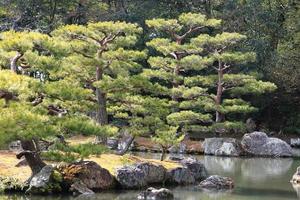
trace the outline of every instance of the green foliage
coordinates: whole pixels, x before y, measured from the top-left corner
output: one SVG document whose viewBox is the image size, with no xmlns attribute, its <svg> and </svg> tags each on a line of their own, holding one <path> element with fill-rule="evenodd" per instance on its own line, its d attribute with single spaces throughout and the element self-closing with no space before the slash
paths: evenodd
<svg viewBox="0 0 300 200">
<path fill-rule="evenodd" d="M 173 126 L 169 126 L 162 130 L 158 130 L 157 129 L 156 134 L 153 138 L 152 136 L 152 140 L 156 143 L 160 145 L 164 148 L 166 148 L 170 147 L 174 145 L 177 145 L 183 140 L 184 136 L 184 135 L 177 137 L 176 134 L 178 127 Z"/>
</svg>

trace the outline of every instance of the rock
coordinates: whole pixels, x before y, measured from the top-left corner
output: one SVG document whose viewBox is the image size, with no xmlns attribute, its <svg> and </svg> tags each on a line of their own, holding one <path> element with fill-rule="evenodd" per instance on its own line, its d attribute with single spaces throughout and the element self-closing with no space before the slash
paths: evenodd
<svg viewBox="0 0 300 200">
<path fill-rule="evenodd" d="M 182 155 L 175 154 L 171 154 L 168 159 L 172 161 L 180 161 L 184 159 L 185 157 Z"/>
<path fill-rule="evenodd" d="M 156 189 L 151 187 L 146 190 L 142 192 L 138 195 L 138 199 L 141 200 L 172 200 L 174 199 L 174 195 L 173 194 L 169 189 L 164 188 Z"/>
<path fill-rule="evenodd" d="M 232 179 L 228 177 L 224 177 L 216 175 L 212 175 L 214 176 L 211 176 L 206 179 L 199 184 L 198 187 L 206 189 L 224 190 L 225 189 L 233 189 L 234 185 L 234 183 Z"/>
<path fill-rule="evenodd" d="M 181 142 L 179 145 L 175 145 L 170 147 L 168 150 L 170 153 L 176 153 L 183 154 L 187 153 L 187 145 L 185 143 Z"/>
<path fill-rule="evenodd" d="M 248 118 L 246 121 L 246 129 L 248 132 L 252 132 L 255 131 L 256 127 L 257 127 L 255 122 L 252 118 Z"/>
<path fill-rule="evenodd" d="M 162 183 L 165 179 L 166 175 L 166 171 L 168 171 L 161 165 L 155 164 L 147 162 L 145 162 L 137 164 L 136 168 L 141 170 L 144 172 L 145 176 L 145 177 L 147 184 L 160 183 Z"/>
<path fill-rule="evenodd" d="M 297 169 L 295 173 L 292 177 L 291 181 L 290 182 L 294 184 L 299 184 L 300 182 L 300 167 L 297 167 Z"/>
<path fill-rule="evenodd" d="M 151 184 L 158 183 L 163 183 L 165 179 L 167 171 L 162 165 L 159 165 L 147 162 L 143 162 L 132 166 L 125 166 L 121 168 L 117 169 L 116 176 L 116 178 L 123 188 L 141 188 Z"/>
<path fill-rule="evenodd" d="M 137 168 L 134 166 L 124 166 L 116 170 L 116 178 L 119 183 L 120 183 L 121 187 L 128 189 L 136 189 L 144 187 L 147 185 L 145 172 L 141 169 Z"/>
<path fill-rule="evenodd" d="M 268 137 L 266 133 L 262 132 L 253 132 L 249 134 L 245 134 L 242 139 L 241 143 L 243 150 L 249 154 L 259 156 L 263 156 L 282 157 L 291 157 L 292 155 L 292 150 L 290 146 L 287 143 L 280 139 L 271 137 Z"/>
<path fill-rule="evenodd" d="M 45 165 L 40 172 L 33 176 L 29 184 L 29 187 L 27 191 L 29 193 L 33 193 L 37 194 L 48 193 L 60 192 L 61 191 L 61 187 L 60 185 L 62 181 L 62 178 L 60 173 L 54 170 L 54 167 L 50 165 Z"/>
<path fill-rule="evenodd" d="M 238 156 L 242 154 L 242 150 L 239 143 L 236 139 L 232 138 L 206 138 L 203 144 L 204 146 L 204 153 L 209 155 L 226 156 Z"/>
<path fill-rule="evenodd" d="M 60 170 L 64 177 L 65 181 L 66 181 L 71 185 L 79 180 L 84 184 L 86 185 L 86 187 L 94 191 L 111 189 L 114 188 L 115 184 L 115 180 L 108 170 L 105 169 L 100 166 L 95 162 L 91 161 L 79 161 L 81 162 L 77 162 L 63 166 Z"/>
<path fill-rule="evenodd" d="M 94 194 L 94 192 L 88 188 L 85 184 L 80 181 L 78 181 L 74 183 L 70 186 L 70 191 L 73 192 L 73 195 L 89 195 Z"/>
<path fill-rule="evenodd" d="M 298 148 L 300 148 L 300 138 L 292 138 L 291 137 L 290 142 L 291 147 Z"/>
<path fill-rule="evenodd" d="M 203 180 L 208 177 L 208 173 L 205 167 L 201 162 L 194 158 L 188 158 L 180 161 L 181 164 L 189 169 L 192 173 L 195 179 L 195 180 L 199 181 Z"/>
<path fill-rule="evenodd" d="M 119 143 L 118 139 L 114 138 L 108 138 L 107 140 L 107 144 L 108 148 L 112 149 L 113 150 L 119 149 L 118 148 L 118 143 Z"/>
<path fill-rule="evenodd" d="M 179 167 L 172 169 L 167 172 L 167 182 L 171 184 L 184 185 L 192 184 L 196 182 L 194 175 L 187 167 Z"/>
<path fill-rule="evenodd" d="M 10 151 L 19 152 L 23 151 L 21 144 L 21 141 L 19 140 L 15 141 L 14 141 L 10 143 L 9 142 L 8 148 Z"/>
</svg>

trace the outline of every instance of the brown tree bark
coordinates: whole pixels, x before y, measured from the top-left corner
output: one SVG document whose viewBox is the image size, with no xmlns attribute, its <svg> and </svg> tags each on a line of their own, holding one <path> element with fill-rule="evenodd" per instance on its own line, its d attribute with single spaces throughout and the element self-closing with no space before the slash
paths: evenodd
<svg viewBox="0 0 300 200">
<path fill-rule="evenodd" d="M 23 149 L 23 150 L 21 153 L 17 154 L 17 158 L 20 159 L 24 156 L 32 172 L 32 174 L 28 181 L 30 181 L 33 176 L 40 172 L 43 167 L 47 165 L 42 161 L 42 160 L 40 157 L 38 143 L 33 140 L 21 140 L 21 145 Z"/>
<path fill-rule="evenodd" d="M 16 74 L 17 72 L 17 63 L 19 59 L 23 56 L 23 54 L 19 52 L 17 52 L 17 53 L 12 59 L 11 57 L 10 63 L 10 67 L 11 71 L 15 72 Z"/>
<path fill-rule="evenodd" d="M 223 86 L 223 72 L 224 74 L 221 61 L 219 59 L 218 64 L 218 70 L 217 68 L 218 74 L 217 91 L 216 100 L 215 98 L 216 107 L 218 107 L 220 106 L 222 102 Z M 216 118 L 215 120 L 218 124 L 218 122 L 222 122 L 224 119 L 224 114 L 218 111 L 216 111 Z"/>
<path fill-rule="evenodd" d="M 99 124 L 104 125 L 108 124 L 108 117 L 106 105 L 106 94 L 101 91 L 101 89 L 97 88 L 96 89 L 96 97 L 98 105 L 98 107 L 96 113 L 97 120 Z M 103 72 L 101 68 L 99 67 L 97 67 L 96 70 L 96 79 L 97 81 L 101 80 L 103 76 Z"/>
</svg>

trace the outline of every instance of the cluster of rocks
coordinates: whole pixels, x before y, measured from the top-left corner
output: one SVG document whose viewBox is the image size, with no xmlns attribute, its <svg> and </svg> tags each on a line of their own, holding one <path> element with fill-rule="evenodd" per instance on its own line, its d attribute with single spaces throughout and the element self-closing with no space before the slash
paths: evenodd
<svg viewBox="0 0 300 200">
<path fill-rule="evenodd" d="M 188 158 L 179 161 L 178 167 L 171 169 L 167 169 L 162 165 L 150 162 L 143 162 L 132 165 L 124 166 L 116 169 L 114 176 L 107 170 L 98 165 L 96 162 L 90 161 L 81 161 L 68 164 L 46 165 L 39 173 L 34 175 L 30 180 L 27 185 L 23 187 L 23 190 L 31 194 L 45 194 L 70 192 L 76 195 L 89 195 L 96 192 L 119 188 L 124 189 L 140 189 L 155 185 L 181 185 L 200 184 L 196 187 L 205 188 L 212 188 L 219 189 L 223 188 L 227 189 L 233 187 L 233 182 L 229 187 L 230 179 L 214 176 L 208 177 L 208 174 L 203 164 L 194 158 Z M 174 197 L 171 191 L 165 188 L 156 189 L 154 188 L 149 188 L 138 195 L 138 199 L 173 199 Z"/>
<path fill-rule="evenodd" d="M 241 140 L 242 141 L 232 138 L 209 138 L 205 139 L 204 144 L 204 153 L 209 155 L 226 156 L 238 156 L 245 155 L 279 157 L 292 157 L 292 150 L 291 146 L 284 141 L 280 139 L 272 137 L 268 137 L 266 133 L 262 132 L 251 132 L 253 133 L 245 134 Z"/>
<path fill-rule="evenodd" d="M 189 158 L 179 162 L 183 165 L 178 167 L 168 170 L 164 167 L 162 165 L 146 162 L 135 164 L 137 165 L 124 166 L 116 170 L 116 178 L 121 187 L 128 189 L 133 189 L 142 188 L 149 185 L 166 183 L 172 185 L 170 184 L 177 185 L 183 185 L 194 184 L 199 181 L 204 180 L 208 175 L 206 170 L 203 164 L 195 159 Z"/>
</svg>

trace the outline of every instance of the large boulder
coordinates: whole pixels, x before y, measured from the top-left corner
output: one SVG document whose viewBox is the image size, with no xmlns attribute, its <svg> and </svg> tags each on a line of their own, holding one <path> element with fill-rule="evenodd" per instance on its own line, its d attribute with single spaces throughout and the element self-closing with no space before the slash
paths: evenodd
<svg viewBox="0 0 300 200">
<path fill-rule="evenodd" d="M 155 164 L 148 162 L 143 162 L 135 165 L 129 166 L 125 166 L 118 169 L 117 168 L 116 174 L 116 178 L 120 184 L 123 188 L 134 188 L 132 189 L 145 187 L 145 186 L 157 183 L 163 183 L 165 179 L 167 170 L 161 165 Z"/>
<path fill-rule="evenodd" d="M 195 183 L 196 181 L 194 174 L 189 168 L 185 167 L 176 167 L 178 168 L 170 169 L 167 173 L 167 177 L 166 181 L 170 184 L 181 185 L 187 185 Z"/>
<path fill-rule="evenodd" d="M 146 180 L 146 176 L 145 172 L 141 169 L 137 168 L 134 166 L 124 166 L 122 167 L 117 169 L 116 172 L 116 178 L 122 188 L 131 189 L 136 189 L 145 187 L 147 184 Z"/>
<path fill-rule="evenodd" d="M 288 157 L 292 156 L 292 151 L 291 147 L 287 143 L 280 139 L 271 137 L 268 137 L 266 133 L 262 132 L 251 132 L 253 133 L 245 134 L 243 137 L 241 143 L 242 147 L 244 151 L 251 155 L 262 156 L 283 157 Z"/>
<path fill-rule="evenodd" d="M 84 184 L 85 184 L 87 188 L 94 191 L 105 190 L 114 188 L 115 184 L 115 180 L 108 170 L 105 169 L 100 166 L 95 162 L 91 161 L 79 161 L 81 162 L 77 162 L 60 167 L 60 170 L 64 178 L 65 182 L 66 182 L 70 185 L 71 185 L 79 181 Z"/>
<path fill-rule="evenodd" d="M 206 138 L 203 144 L 204 146 L 204 153 L 208 155 L 227 156 L 238 156 L 242 154 L 242 149 L 241 149 L 239 141 L 233 138 Z"/>
<path fill-rule="evenodd" d="M 155 164 L 147 162 L 145 162 L 137 164 L 136 168 L 141 170 L 144 172 L 145 176 L 145 177 L 147 184 L 160 183 L 164 182 L 166 176 L 166 172 L 167 172 L 166 168 L 161 165 L 157 164 Z"/>
<path fill-rule="evenodd" d="M 138 195 L 138 200 L 173 200 L 174 198 L 174 196 L 172 192 L 168 189 L 164 188 L 156 189 L 152 187 L 151 187 L 146 190 L 142 192 Z"/>
<path fill-rule="evenodd" d="M 181 164 L 186 167 L 191 171 L 194 176 L 195 180 L 199 181 L 203 180 L 208 177 L 208 173 L 205 167 L 201 162 L 194 158 L 188 158 L 180 161 Z"/>
<path fill-rule="evenodd" d="M 217 175 L 213 175 L 202 181 L 198 186 L 198 187 L 211 190 L 222 190 L 233 189 L 234 185 L 234 183 L 232 179 L 228 177 L 224 177 Z"/>
<path fill-rule="evenodd" d="M 33 176 L 31 180 L 30 179 L 29 187 L 27 191 L 29 193 L 39 194 L 50 193 L 61 192 L 61 189 L 62 177 L 60 173 L 54 169 L 54 167 L 50 165 L 46 165 L 46 166 L 42 168 L 40 172 Z"/>
</svg>

